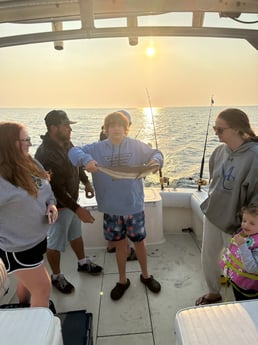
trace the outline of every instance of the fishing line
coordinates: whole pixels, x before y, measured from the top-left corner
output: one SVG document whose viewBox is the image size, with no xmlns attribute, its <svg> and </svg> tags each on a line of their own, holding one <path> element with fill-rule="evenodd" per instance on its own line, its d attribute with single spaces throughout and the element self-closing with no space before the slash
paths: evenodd
<svg viewBox="0 0 258 345">
<path fill-rule="evenodd" d="M 151 103 L 151 101 L 149 93 L 147 88 L 146 87 L 147 99 L 148 97 L 149 106 L 151 114 L 153 127 L 155 143 L 156 148 L 158 151 L 158 145 L 156 132 L 156 128 L 154 120 L 153 109 Z M 161 190 L 165 189 L 164 188 L 162 172 L 161 167 L 159 170 L 159 174 L 160 180 Z"/>
<path fill-rule="evenodd" d="M 207 144 L 207 140 L 209 131 L 210 121 L 212 111 L 212 107 L 214 103 L 214 100 L 212 95 L 210 104 L 209 115 L 208 120 L 206 133 L 204 146 L 203 153 L 200 170 L 199 180 L 197 181 L 198 185 L 198 191 L 201 191 L 201 186 L 206 184 L 206 181 L 202 179 L 203 175 L 204 165 L 205 160 L 205 156 Z"/>
</svg>

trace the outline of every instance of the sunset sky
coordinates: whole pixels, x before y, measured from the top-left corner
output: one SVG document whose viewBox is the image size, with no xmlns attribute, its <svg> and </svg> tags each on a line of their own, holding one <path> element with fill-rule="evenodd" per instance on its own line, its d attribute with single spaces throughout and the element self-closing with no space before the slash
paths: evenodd
<svg viewBox="0 0 258 345">
<path fill-rule="evenodd" d="M 69 41 L 64 41 L 64 50 L 58 51 L 53 48 L 53 43 L 46 43 L 4 48 L 0 49 L 1 82 L 0 107 L 58 107 L 62 108 L 77 107 L 85 108 L 96 107 L 143 107 L 147 105 L 146 89 L 148 89 L 153 106 L 188 106 L 209 105 L 211 95 L 215 97 L 217 105 L 258 105 L 258 51 L 245 40 L 212 38 L 158 37 L 156 38 L 139 38 L 138 46 L 130 46 L 127 38 L 117 38 Z M 13 26 L 6 24 L 1 27 L 3 36 L 13 31 Z M 175 25 L 181 25 L 179 21 L 180 15 L 171 15 L 165 20 L 174 20 Z M 146 56 L 146 49 L 151 46 L 155 49 L 155 54 L 151 56 Z M 218 21 L 218 15 L 213 14 L 214 21 Z M 250 29 L 257 29 L 258 25 L 254 24 Z M 166 24 L 164 18 L 161 23 Z"/>
</svg>

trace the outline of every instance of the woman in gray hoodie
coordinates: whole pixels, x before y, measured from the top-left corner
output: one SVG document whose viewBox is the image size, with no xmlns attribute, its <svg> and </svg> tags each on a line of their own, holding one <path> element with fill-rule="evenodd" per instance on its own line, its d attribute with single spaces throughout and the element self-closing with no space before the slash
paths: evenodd
<svg viewBox="0 0 258 345">
<path fill-rule="evenodd" d="M 49 223 L 53 223 L 57 218 L 57 209 L 55 205 L 56 201 L 49 182 L 49 176 L 42 166 L 29 155 L 29 149 L 31 142 L 25 127 L 21 124 L 13 122 L 0 122 L 0 226 L 0 257 L 3 261 L 8 273 L 14 273 L 18 279 L 17 288 L 17 295 L 21 304 L 29 304 L 34 307 L 48 307 L 51 286 L 48 272 L 44 264 L 43 255 L 46 250 L 46 240 Z"/>
<path fill-rule="evenodd" d="M 210 183 L 208 197 L 200 206 L 204 214 L 204 225 L 201 260 L 205 277 L 209 292 L 196 300 L 196 305 L 209 304 L 219 302 L 223 299 L 220 294 L 220 277 L 219 256 L 222 249 L 228 245 L 229 237 L 241 229 L 241 208 L 250 203 L 258 203 L 258 138 L 252 129 L 247 115 L 239 109 L 230 108 L 224 110 L 218 115 L 213 128 L 221 143 L 212 154 L 209 161 Z"/>
</svg>

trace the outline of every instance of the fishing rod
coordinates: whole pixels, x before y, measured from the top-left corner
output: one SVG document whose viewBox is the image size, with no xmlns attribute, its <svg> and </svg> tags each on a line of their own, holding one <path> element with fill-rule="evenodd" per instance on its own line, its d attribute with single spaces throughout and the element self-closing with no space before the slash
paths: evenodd
<svg viewBox="0 0 258 345">
<path fill-rule="evenodd" d="M 149 106 L 151 113 L 153 128 L 154 132 L 155 144 L 157 151 L 158 149 L 158 145 L 156 132 L 156 128 L 154 120 L 153 109 L 151 103 L 151 101 L 149 93 L 147 88 L 146 87 L 147 99 L 148 97 Z M 159 168 L 159 173 L 161 189 L 162 190 L 164 189 L 164 185 L 163 181 L 162 170 L 163 169 Z"/>
<path fill-rule="evenodd" d="M 201 191 L 201 187 L 202 185 L 206 185 L 206 181 L 202 179 L 203 175 L 204 166 L 205 158 L 206 149 L 207 145 L 207 141 L 209 130 L 210 121 L 212 109 L 214 102 L 213 95 L 211 98 L 210 104 L 209 115 L 208 120 L 206 133 L 204 147 L 203 153 L 200 170 L 199 180 L 197 181 L 198 185 L 198 191 Z"/>
<path fill-rule="evenodd" d="M 136 140 L 142 130 L 143 128 L 142 126 L 138 131 L 136 135 L 135 134 L 135 138 Z"/>
</svg>

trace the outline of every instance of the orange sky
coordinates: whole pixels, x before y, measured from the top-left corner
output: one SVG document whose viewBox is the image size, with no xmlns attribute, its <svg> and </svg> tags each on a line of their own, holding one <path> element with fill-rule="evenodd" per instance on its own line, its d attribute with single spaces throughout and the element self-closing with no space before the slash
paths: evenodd
<svg viewBox="0 0 258 345">
<path fill-rule="evenodd" d="M 134 107 L 147 106 L 146 87 L 149 91 L 153 106 L 182 106 L 209 105 L 211 94 L 215 97 L 217 105 L 258 105 L 258 51 L 245 40 L 232 39 L 172 37 L 168 38 L 139 38 L 138 46 L 130 46 L 127 39 L 121 38 L 69 41 L 64 42 L 64 51 L 54 50 L 53 43 L 38 44 L 5 48 L 0 49 L 1 80 L 0 107 L 103 107 Z M 157 53 L 152 57 L 147 57 L 145 52 L 150 43 L 154 45 Z"/>
</svg>

